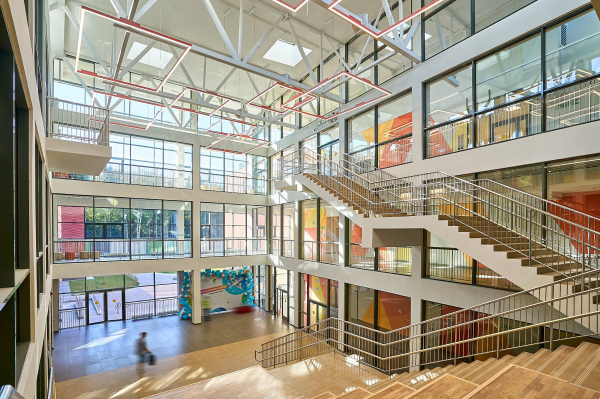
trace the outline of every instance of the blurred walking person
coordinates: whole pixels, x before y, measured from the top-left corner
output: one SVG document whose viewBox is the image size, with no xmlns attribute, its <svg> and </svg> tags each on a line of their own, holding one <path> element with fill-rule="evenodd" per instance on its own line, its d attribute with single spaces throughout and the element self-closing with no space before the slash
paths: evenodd
<svg viewBox="0 0 600 399">
<path fill-rule="evenodd" d="M 137 372 L 143 372 L 145 369 L 146 355 L 152 354 L 150 350 L 148 350 L 147 345 L 146 339 L 147 333 L 142 331 L 140 338 L 137 339 L 135 344 L 136 352 L 139 358 L 138 357 Z"/>
</svg>

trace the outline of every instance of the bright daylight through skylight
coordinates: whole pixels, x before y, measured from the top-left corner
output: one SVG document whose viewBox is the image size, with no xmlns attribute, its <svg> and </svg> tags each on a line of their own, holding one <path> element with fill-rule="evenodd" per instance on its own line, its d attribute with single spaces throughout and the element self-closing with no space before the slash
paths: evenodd
<svg viewBox="0 0 600 399">
<path fill-rule="evenodd" d="M 290 66 L 296 66 L 302 59 L 300 52 L 295 44 L 279 39 L 274 44 L 266 53 L 263 58 L 280 63 Z M 304 52 L 307 56 L 312 50 L 303 47 Z"/>
<path fill-rule="evenodd" d="M 152 47 L 138 62 L 161 69 L 164 69 L 172 58 L 174 54 Z M 126 58 L 133 61 L 147 46 L 143 44 L 138 42 L 134 42 Z"/>
</svg>

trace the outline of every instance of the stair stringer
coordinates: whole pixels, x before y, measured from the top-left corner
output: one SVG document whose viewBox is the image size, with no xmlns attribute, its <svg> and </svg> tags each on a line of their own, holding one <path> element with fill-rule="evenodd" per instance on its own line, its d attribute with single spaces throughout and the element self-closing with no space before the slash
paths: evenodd
<svg viewBox="0 0 600 399">
<path fill-rule="evenodd" d="M 537 273 L 537 268 L 522 266 L 520 259 L 507 258 L 507 252 L 495 251 L 492 245 L 483 245 L 480 238 L 471 238 L 469 232 L 460 232 L 458 226 L 450 226 L 447 220 L 440 220 L 437 215 L 419 216 L 384 217 L 365 217 L 307 177 L 298 175 L 290 179 L 304 186 L 314 193 L 362 228 L 362 245 L 367 248 L 373 247 L 374 233 L 379 234 L 383 233 L 387 230 L 412 229 L 424 229 L 437 236 L 449 244 L 481 262 L 489 268 L 525 290 L 531 289 L 554 282 L 554 277 Z M 571 303 L 568 309 L 561 303 L 556 303 L 554 308 L 564 315 L 569 315 L 576 308 L 578 312 L 585 313 L 591 310 L 598 310 L 598 305 L 592 304 L 591 299 L 582 303 L 583 296 L 576 297 L 576 304 Z M 585 330 L 596 332 L 599 330 L 597 323 L 590 323 L 587 318 L 580 323 Z M 399 242 L 398 246 L 404 245 Z"/>
</svg>

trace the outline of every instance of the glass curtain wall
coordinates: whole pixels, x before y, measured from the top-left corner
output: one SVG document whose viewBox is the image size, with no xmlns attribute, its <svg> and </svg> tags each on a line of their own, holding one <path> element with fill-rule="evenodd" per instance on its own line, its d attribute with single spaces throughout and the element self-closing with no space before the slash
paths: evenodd
<svg viewBox="0 0 600 399">
<path fill-rule="evenodd" d="M 192 257 L 191 239 L 192 241 L 192 202 L 100 197 L 89 197 L 65 195 L 53 195 L 54 212 L 53 235 L 54 263 L 67 262 L 113 261 L 131 260 Z"/>
<path fill-rule="evenodd" d="M 371 110 L 348 121 L 348 146 L 351 161 L 364 169 L 370 170 L 374 168 L 384 168 L 412 162 L 412 98 L 409 93 L 393 100 L 378 105 Z"/>
<path fill-rule="evenodd" d="M 267 208 L 263 206 L 242 205 L 234 204 L 201 203 L 201 217 L 200 221 L 201 235 L 201 257 L 267 254 L 267 247 L 266 227 L 267 223 Z"/>
<path fill-rule="evenodd" d="M 382 331 L 390 331 L 409 326 L 411 323 L 411 299 L 407 297 L 356 285 L 349 284 L 349 302 L 347 306 L 349 314 L 349 320 L 353 323 Z"/>
<path fill-rule="evenodd" d="M 347 249 L 348 255 L 346 266 L 351 267 L 385 272 L 389 273 L 410 275 L 412 262 L 411 253 L 412 247 L 394 247 L 366 248 L 362 246 L 362 228 L 357 224 L 349 220 L 348 223 Z"/>
<path fill-rule="evenodd" d="M 474 61 L 470 64 L 426 85 L 426 98 L 425 135 L 427 143 L 425 156 L 429 158 L 536 134 L 600 119 L 600 93 L 597 89 L 600 66 L 597 61 L 600 56 L 600 23 L 592 9 L 563 22 L 547 27 L 525 39 Z"/>
<path fill-rule="evenodd" d="M 339 285 L 337 281 L 306 274 L 302 274 L 302 296 L 301 301 L 302 303 L 301 316 L 304 327 L 317 323 L 329 317 L 338 317 L 339 311 L 338 307 L 339 293 Z"/>
<path fill-rule="evenodd" d="M 425 29 L 422 30 L 423 58 L 427 59 L 454 45 L 535 1 L 536 0 L 457 0 L 432 8 L 423 18 Z M 426 0 L 424 6 L 432 1 Z"/>
<path fill-rule="evenodd" d="M 321 199 L 310 200 L 302 201 L 302 259 L 326 263 L 339 263 L 339 211 Z"/>
<path fill-rule="evenodd" d="M 96 276 L 85 278 L 59 279 L 59 330 L 75 327 L 79 327 L 99 322 L 135 319 L 176 314 L 178 310 L 178 287 L 177 272 L 169 272 L 128 274 L 122 275 Z"/>
<path fill-rule="evenodd" d="M 466 284 L 486 286 L 490 287 L 515 291 L 521 291 L 522 289 L 513 283 L 461 251 L 451 246 L 444 241 L 432 234 L 429 234 L 429 243 L 424 249 L 425 257 L 425 276 L 432 279 L 448 281 Z"/>
<path fill-rule="evenodd" d="M 241 154 L 217 150 L 207 149 L 201 146 L 200 155 L 200 188 L 204 190 L 251 194 L 267 194 L 267 158 L 249 154 Z"/>
<path fill-rule="evenodd" d="M 285 257 L 292 258 L 294 257 L 294 244 L 296 224 L 295 221 L 295 203 L 285 203 L 287 204 L 276 205 L 272 206 L 272 218 L 271 253 Z"/>
<path fill-rule="evenodd" d="M 112 157 L 99 176 L 92 176 L 59 172 L 53 172 L 54 178 L 60 178 L 128 184 L 192 189 L 192 145 L 111 132 L 109 145 L 112 149 Z"/>
</svg>

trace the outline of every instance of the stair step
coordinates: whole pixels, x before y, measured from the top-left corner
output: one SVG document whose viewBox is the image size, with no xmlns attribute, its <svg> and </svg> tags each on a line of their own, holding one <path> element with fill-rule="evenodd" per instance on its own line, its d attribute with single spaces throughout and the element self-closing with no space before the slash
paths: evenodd
<svg viewBox="0 0 600 399">
<path fill-rule="evenodd" d="M 338 398 L 349 399 L 363 399 L 368 397 L 371 396 L 371 393 L 359 387 L 351 391 L 338 396 Z"/>
<path fill-rule="evenodd" d="M 324 393 L 319 395 L 312 398 L 313 399 L 330 399 L 337 398 L 337 396 L 330 392 L 326 392 Z"/>
<path fill-rule="evenodd" d="M 589 361 L 580 368 L 571 379 L 569 382 L 572 384 L 579 385 L 596 391 L 600 391 L 600 367 L 598 366 L 600 363 L 600 348 L 597 347 L 592 357 L 590 357 Z"/>
<path fill-rule="evenodd" d="M 513 356 L 508 355 L 503 357 L 496 361 L 491 363 L 487 368 L 481 370 L 479 374 L 471 376 L 468 380 L 478 385 L 483 383 L 514 361 L 516 358 Z"/>
<path fill-rule="evenodd" d="M 554 351 L 552 356 L 545 362 L 537 367 L 535 370 L 545 374 L 549 374 L 556 369 L 560 369 L 564 363 L 566 363 L 572 354 L 575 350 L 575 348 L 563 345 Z"/>
<path fill-rule="evenodd" d="M 467 371 L 464 370 L 468 368 L 470 364 L 465 362 L 458 364 L 451 369 L 448 373 L 449 374 L 456 376 L 457 376 L 462 373 Z"/>
<path fill-rule="evenodd" d="M 409 395 L 414 392 L 414 390 L 406 386 L 399 383 L 395 383 L 395 384 L 381 390 L 375 393 L 368 397 L 370 399 L 391 399 L 402 398 Z"/>
<path fill-rule="evenodd" d="M 516 358 L 513 364 L 522 366 L 522 365 L 530 360 L 533 355 L 532 353 L 528 352 L 521 352 Z"/>
<path fill-rule="evenodd" d="M 564 362 L 558 366 L 553 371 L 549 373 L 552 376 L 569 381 L 583 368 L 596 358 L 597 352 L 600 348 L 596 345 L 587 342 L 583 342 L 572 352 L 567 361 Z"/>
<path fill-rule="evenodd" d="M 381 381 L 369 386 L 365 389 L 369 391 L 369 392 L 374 393 L 400 382 L 399 381 L 400 377 L 409 373 L 403 373 L 396 376 L 396 377 Z"/>
<path fill-rule="evenodd" d="M 490 358 L 482 362 L 480 362 L 476 361 L 470 364 L 470 365 L 468 369 L 470 370 L 466 373 L 462 374 L 461 378 L 465 379 L 470 381 L 483 370 L 491 366 L 492 363 L 496 361 L 494 358 Z"/>
<path fill-rule="evenodd" d="M 417 374 L 405 379 L 397 381 L 411 388 L 415 389 L 419 389 L 423 386 L 429 383 L 433 380 L 442 376 L 447 373 L 447 370 L 442 368 L 435 368 L 435 369 L 423 371 L 418 372 Z"/>
<path fill-rule="evenodd" d="M 415 394 L 410 397 L 413 398 L 457 398 L 455 399 L 462 398 L 478 387 L 474 384 L 456 377 L 450 374 L 445 375 L 445 376 L 423 388 Z"/>
<path fill-rule="evenodd" d="M 518 364 L 525 368 L 534 369 L 545 362 L 551 354 L 550 350 L 544 349 L 540 349 L 530 357 L 527 361 L 523 362 L 518 362 Z"/>
</svg>

